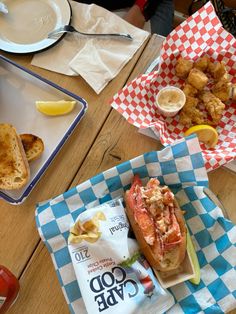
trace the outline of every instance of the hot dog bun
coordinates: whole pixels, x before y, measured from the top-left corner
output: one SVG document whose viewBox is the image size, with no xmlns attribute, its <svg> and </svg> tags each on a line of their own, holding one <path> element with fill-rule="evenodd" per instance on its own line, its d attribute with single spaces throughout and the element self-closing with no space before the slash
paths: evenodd
<svg viewBox="0 0 236 314">
<path fill-rule="evenodd" d="M 148 211 L 148 207 L 146 204 L 147 198 L 144 202 L 145 197 L 140 198 L 138 195 L 140 193 L 134 188 L 135 182 L 132 186 L 125 194 L 126 212 L 131 225 L 142 252 L 150 264 L 155 270 L 160 271 L 166 274 L 169 272 L 171 276 L 174 273 L 178 272 L 185 257 L 186 251 L 186 230 L 185 223 L 182 212 L 174 196 L 172 202 L 170 199 L 170 204 L 173 203 L 172 209 L 173 221 L 175 221 L 175 227 L 178 233 L 177 241 L 170 243 L 163 243 L 163 240 L 171 227 L 168 227 L 166 233 L 165 232 L 160 235 L 160 231 L 156 231 L 161 224 L 160 224 L 160 218 L 162 214 L 158 208 L 159 213 L 157 216 L 153 215 L 153 207 L 152 212 Z M 168 188 L 158 186 L 168 193 L 173 196 Z M 163 210 L 167 211 L 165 204 Z M 158 245 L 158 243 L 162 242 L 162 245 Z M 157 223 L 158 218 L 159 222 Z"/>
</svg>

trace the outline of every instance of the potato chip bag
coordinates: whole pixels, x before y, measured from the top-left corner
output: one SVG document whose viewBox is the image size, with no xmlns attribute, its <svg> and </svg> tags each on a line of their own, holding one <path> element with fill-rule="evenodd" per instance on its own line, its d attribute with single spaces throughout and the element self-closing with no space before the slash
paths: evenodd
<svg viewBox="0 0 236 314">
<path fill-rule="evenodd" d="M 161 287 L 144 257 L 140 253 L 137 243 L 132 234 L 121 199 L 117 199 L 88 210 L 80 214 L 77 219 L 74 226 L 71 227 L 68 243 L 69 250 L 77 279 L 88 314 L 105 313 L 103 314 L 112 313 L 162 313 L 168 310 L 174 303 L 173 296 L 166 290 Z"/>
</svg>

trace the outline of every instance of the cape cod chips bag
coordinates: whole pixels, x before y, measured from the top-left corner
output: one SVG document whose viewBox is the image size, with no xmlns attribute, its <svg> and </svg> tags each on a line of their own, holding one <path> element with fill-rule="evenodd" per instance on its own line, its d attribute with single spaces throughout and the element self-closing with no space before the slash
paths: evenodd
<svg viewBox="0 0 236 314">
<path fill-rule="evenodd" d="M 70 229 L 70 235 L 68 239 L 68 246 L 75 272 L 87 311 L 92 314 L 99 313 L 147 313 L 163 313 L 174 304 L 173 296 L 167 291 L 160 286 L 146 260 L 140 255 L 136 241 L 129 237 L 129 224 L 122 204 L 122 200 L 114 200 L 110 202 L 88 210 L 80 214 L 76 221 L 75 225 Z"/>
</svg>

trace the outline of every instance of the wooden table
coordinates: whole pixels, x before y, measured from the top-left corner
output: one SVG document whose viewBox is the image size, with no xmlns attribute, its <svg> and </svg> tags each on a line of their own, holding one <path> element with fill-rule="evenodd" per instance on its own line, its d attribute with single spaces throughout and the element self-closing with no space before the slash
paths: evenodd
<svg viewBox="0 0 236 314">
<path fill-rule="evenodd" d="M 41 241 L 36 227 L 34 214 L 36 203 L 53 197 L 97 174 L 118 164 L 149 151 L 158 150 L 163 146 L 157 141 L 140 134 L 136 128 L 128 123 L 124 118 L 109 106 L 109 99 L 129 81 L 144 71 L 153 59 L 159 54 L 163 38 L 159 36 L 154 35 L 148 39 L 115 79 L 108 85 L 100 95 L 96 95 L 93 91 L 81 77 L 70 77 L 50 72 L 30 65 L 32 55 L 23 56 L 4 54 L 4 55 L 74 93 L 79 95 L 86 99 L 89 105 L 87 113 L 72 135 L 63 147 L 46 172 L 27 199 L 22 205 L 14 206 L 0 200 L 0 263 L 8 267 L 20 280 L 21 290 L 17 301 L 10 310 L 8 314 L 41 314 L 56 313 L 65 314 L 70 312 L 62 293 L 49 253 Z M 210 187 L 222 202 L 227 210 L 227 214 L 236 224 L 236 213 L 233 209 L 236 195 L 236 175 L 223 167 L 209 174 Z"/>
</svg>

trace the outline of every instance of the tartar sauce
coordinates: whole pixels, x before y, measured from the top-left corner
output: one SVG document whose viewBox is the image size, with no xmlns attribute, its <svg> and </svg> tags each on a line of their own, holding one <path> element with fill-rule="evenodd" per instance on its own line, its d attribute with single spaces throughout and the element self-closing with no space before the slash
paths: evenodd
<svg viewBox="0 0 236 314">
<path fill-rule="evenodd" d="M 176 90 L 166 89 L 168 90 L 164 90 L 159 96 L 158 100 L 159 104 L 163 109 L 170 110 L 175 110 L 179 109 L 182 105 L 183 103 L 183 99 L 182 94 L 181 94 Z"/>
<path fill-rule="evenodd" d="M 173 86 L 167 86 L 163 88 L 158 92 L 156 100 L 158 111 L 160 113 L 164 116 L 167 117 L 172 117 L 174 116 L 181 110 L 185 103 L 186 99 L 186 97 L 183 91 L 177 87 Z"/>
</svg>

